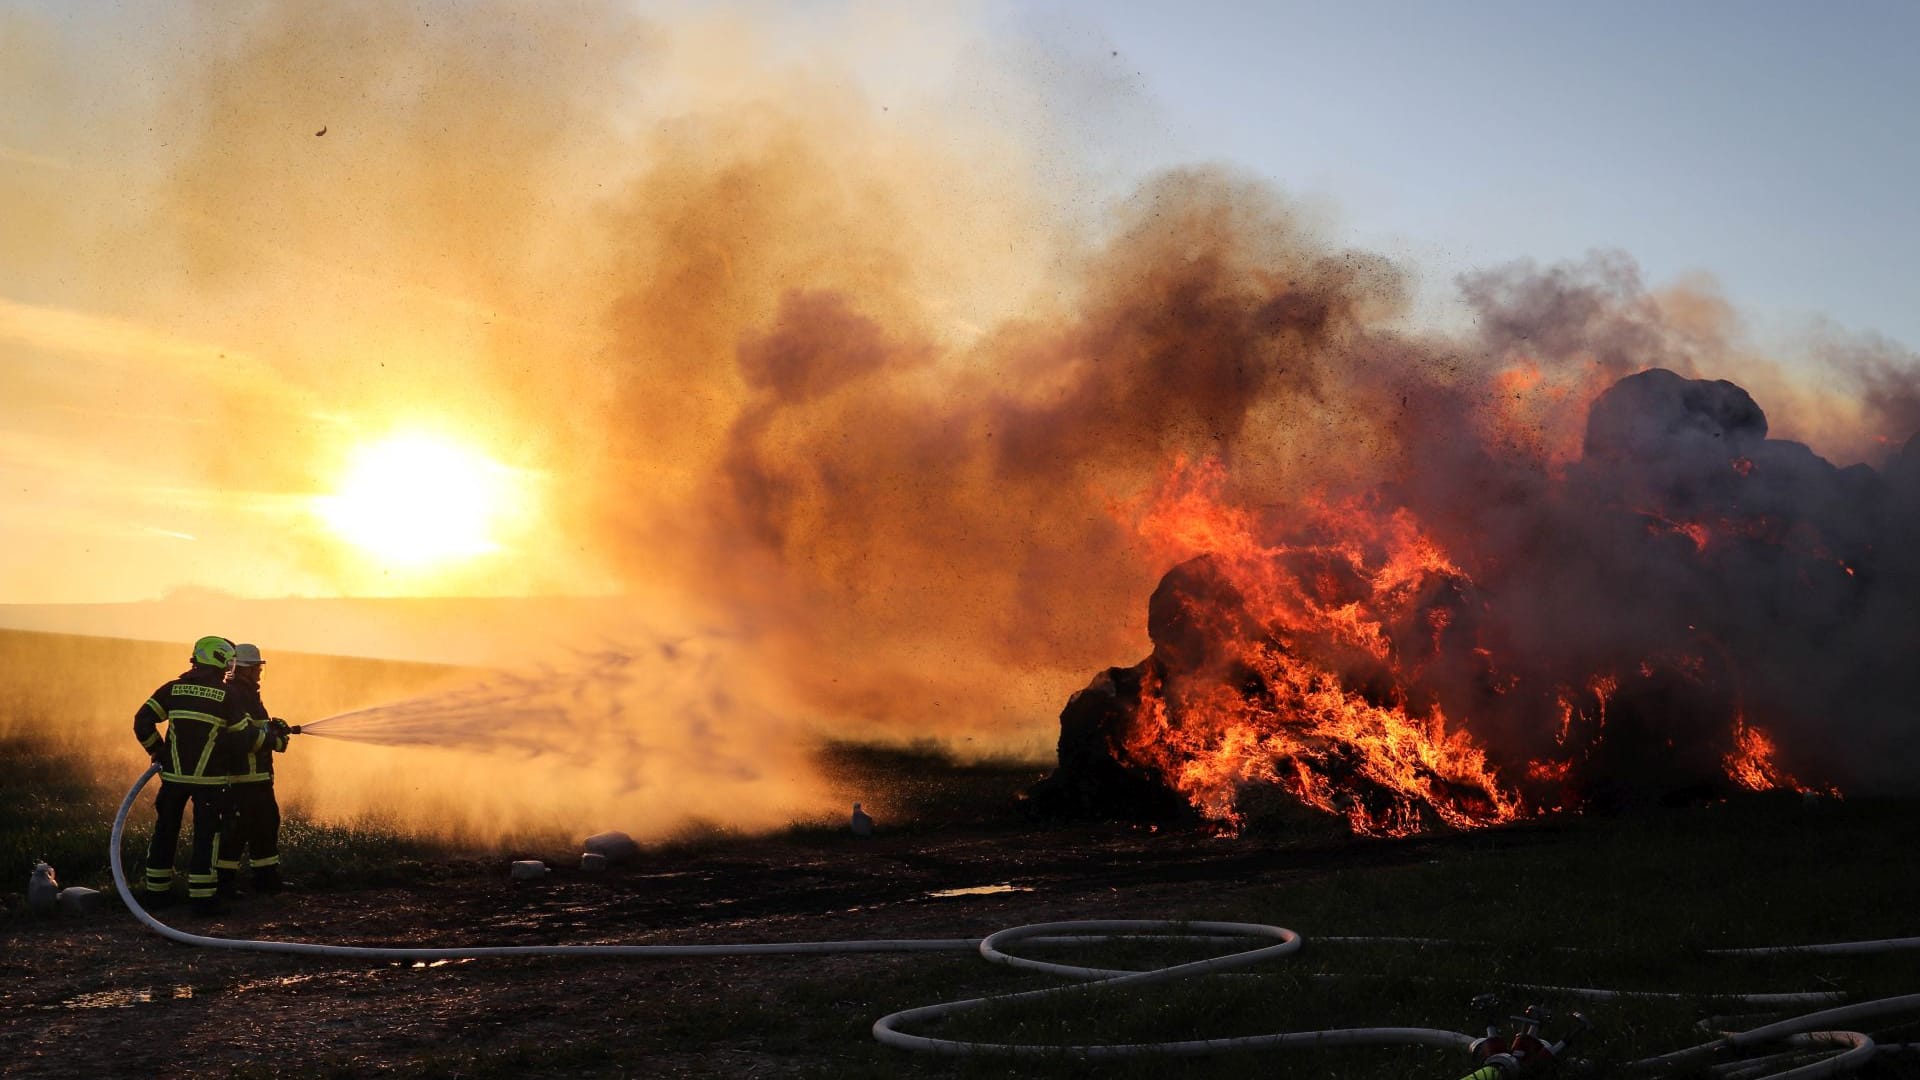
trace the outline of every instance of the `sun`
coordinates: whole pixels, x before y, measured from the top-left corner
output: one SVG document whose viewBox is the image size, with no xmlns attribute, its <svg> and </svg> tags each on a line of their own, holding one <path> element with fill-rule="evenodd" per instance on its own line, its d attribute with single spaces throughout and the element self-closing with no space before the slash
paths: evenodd
<svg viewBox="0 0 1920 1080">
<path fill-rule="evenodd" d="M 319 514 L 338 536 L 393 566 L 419 569 L 498 552 L 497 530 L 519 502 L 519 486 L 514 471 L 478 451 L 440 437 L 404 433 L 362 446 L 352 452 L 336 494 L 316 499 Z"/>
</svg>

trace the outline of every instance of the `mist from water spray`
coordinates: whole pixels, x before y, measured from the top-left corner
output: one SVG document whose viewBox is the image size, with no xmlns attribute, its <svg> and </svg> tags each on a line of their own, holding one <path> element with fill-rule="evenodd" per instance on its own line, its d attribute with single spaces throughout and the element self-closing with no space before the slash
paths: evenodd
<svg viewBox="0 0 1920 1080">
<path fill-rule="evenodd" d="M 537 755 L 555 751 L 556 734 L 566 733 L 576 748 L 607 752 L 616 741 L 628 750 L 644 752 L 652 739 L 680 731 L 711 739 L 724 721 L 740 731 L 775 719 L 770 712 L 759 712 L 740 696 L 722 690 L 729 642 L 721 638 L 685 638 L 655 641 L 644 653 L 610 645 L 594 652 L 571 651 L 565 659 L 515 671 L 499 671 L 444 691 L 340 712 L 300 725 L 304 734 L 386 746 L 461 747 Z"/>
<path fill-rule="evenodd" d="M 485 841 L 538 831 L 620 828 L 642 838 L 662 838 L 696 819 L 741 828 L 766 828 L 817 817 L 839 803 L 812 761 L 822 733 L 806 711 L 783 707 L 781 694 L 742 658 L 740 641 L 718 633 L 645 637 L 631 628 L 618 643 L 574 651 L 512 671 L 472 672 L 461 681 L 414 696 L 338 711 L 300 725 L 318 741 L 290 747 L 285 764 L 299 769 L 302 796 L 319 815 L 334 819 L 405 817 L 412 827 Z M 282 709 L 270 684 L 264 696 L 276 712 Z"/>
<path fill-rule="evenodd" d="M 465 743 L 499 743 L 502 731 L 537 738 L 533 733 L 553 729 L 566 722 L 565 712 L 539 700 L 550 692 L 551 677 L 502 675 L 495 681 L 450 692 L 349 710 L 300 725 L 300 734 L 382 745 L 448 746 Z"/>
</svg>

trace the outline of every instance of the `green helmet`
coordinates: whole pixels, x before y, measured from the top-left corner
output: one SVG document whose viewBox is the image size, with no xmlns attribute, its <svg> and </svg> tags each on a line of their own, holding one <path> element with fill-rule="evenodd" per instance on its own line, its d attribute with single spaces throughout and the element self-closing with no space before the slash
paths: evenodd
<svg viewBox="0 0 1920 1080">
<path fill-rule="evenodd" d="M 203 665 L 224 669 L 230 666 L 235 656 L 235 646 L 230 640 L 219 636 L 205 636 L 194 643 L 192 654 L 192 662 L 197 665 Z"/>
</svg>

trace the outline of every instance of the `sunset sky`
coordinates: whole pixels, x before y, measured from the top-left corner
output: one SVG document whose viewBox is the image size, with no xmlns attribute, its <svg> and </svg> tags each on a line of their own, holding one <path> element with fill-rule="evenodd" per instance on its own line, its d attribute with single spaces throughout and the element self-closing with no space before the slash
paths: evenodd
<svg viewBox="0 0 1920 1080">
<path fill-rule="evenodd" d="M 1204 162 L 1275 190 L 1333 243 L 1383 254 L 1411 275 L 1410 327 L 1447 328 L 1467 318 L 1452 287 L 1456 275 L 1529 258 L 1548 264 L 1618 249 L 1651 286 L 1682 281 L 1731 303 L 1743 336 L 1818 384 L 1831 349 L 1870 347 L 1907 364 L 1920 337 L 1920 205 L 1912 196 L 1920 169 L 1920 8 L 1910 4 L 1136 4 L 468 5 L 448 3 L 222 6 L 14 1 L 0 14 L 0 603 L 113 602 L 212 588 L 252 596 L 597 594 L 655 577 L 650 552 L 672 546 L 752 398 L 734 374 L 702 375 L 775 322 L 782 294 L 818 281 L 852 289 L 936 350 L 961 347 L 1062 302 L 1053 281 L 1112 226 L 1113 207 L 1160 170 Z M 668 213 L 706 162 L 756 140 L 843 181 L 781 192 L 777 215 L 739 197 L 709 230 Z M 900 250 L 795 230 L 859 205 Z"/>
</svg>

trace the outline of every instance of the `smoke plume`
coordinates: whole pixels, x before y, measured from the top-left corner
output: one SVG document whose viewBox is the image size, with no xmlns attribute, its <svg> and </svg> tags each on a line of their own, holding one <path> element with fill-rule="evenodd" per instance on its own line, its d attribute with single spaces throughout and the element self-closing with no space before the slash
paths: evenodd
<svg viewBox="0 0 1920 1080">
<path fill-rule="evenodd" d="M 1062 92 L 1061 112 L 995 111 L 1021 94 L 876 100 L 827 46 L 797 53 L 737 16 L 653 23 L 605 6 L 424 3 L 210 7 L 154 19 L 126 146 L 84 279 L 86 302 L 175 337 L 218 342 L 238 359 L 187 379 L 178 367 L 132 376 L 196 420 L 168 426 L 174 473 L 271 497 L 305 497 L 353 439 L 417 412 L 452 419 L 546 482 L 547 512 L 502 554 L 441 581 L 447 591 L 527 593 L 593 588 L 630 594 L 649 627 L 606 655 L 647 658 L 694 627 L 723 627 L 727 657 L 666 688 L 579 664 L 581 683 L 613 690 L 551 703 L 567 736 L 593 732 L 595 768 L 673 783 L 653 762 L 660 724 L 741 758 L 739 791 L 754 784 L 756 747 L 833 734 L 968 736 L 1031 750 L 1051 742 L 1058 707 L 1090 671 L 1143 653 L 1145 603 L 1171 558 L 1138 527 L 1176 461 L 1220 462 L 1225 498 L 1278 517 L 1307 501 L 1362 495 L 1411 512 L 1507 599 L 1501 634 L 1541 671 L 1660 650 L 1686 625 L 1709 628 L 1805 766 L 1890 789 L 1912 784 L 1911 649 L 1916 357 L 1897 345 L 1832 336 L 1824 381 L 1754 351 L 1708 282 L 1651 290 L 1625 255 L 1487 270 L 1459 282 L 1475 329 L 1451 336 L 1408 329 L 1409 270 L 1344 246 L 1270 185 L 1209 165 L 1149 176 L 1118 196 L 1078 160 L 1066 123 L 1093 59 L 992 77 Z M 258 506 L 253 534 L 303 588 L 378 591 L 311 524 Z M 1595 507 L 1680 521 L 1762 519 L 1791 559 L 1744 547 L 1703 564 Z M 512 728 L 513 753 L 556 753 L 537 724 Z M 82 94 L 68 120 L 83 127 L 108 110 Z M 58 393 L 101 406 L 79 374 Z M 527 626 L 528 640 L 567 638 L 569 626 Z M 109 151 L 84 140 L 71 154 L 97 166 Z"/>
</svg>

